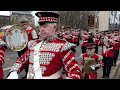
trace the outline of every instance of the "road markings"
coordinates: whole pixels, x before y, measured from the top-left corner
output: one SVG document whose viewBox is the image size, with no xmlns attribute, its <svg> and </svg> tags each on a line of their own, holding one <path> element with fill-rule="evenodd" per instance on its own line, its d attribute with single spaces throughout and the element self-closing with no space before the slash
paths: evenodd
<svg viewBox="0 0 120 90">
<path fill-rule="evenodd" d="M 80 57 L 80 56 L 76 58 L 77 59 L 81 58 Z"/>
<path fill-rule="evenodd" d="M 4 68 L 3 71 L 5 71 L 11 69 L 11 67 L 6 67 L 8 68 Z"/>
<path fill-rule="evenodd" d="M 5 59 L 5 61 L 9 61 L 11 59 Z"/>
</svg>

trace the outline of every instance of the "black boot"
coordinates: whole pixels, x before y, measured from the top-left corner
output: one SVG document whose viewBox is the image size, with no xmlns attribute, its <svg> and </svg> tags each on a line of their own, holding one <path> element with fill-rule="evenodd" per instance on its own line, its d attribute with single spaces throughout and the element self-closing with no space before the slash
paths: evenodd
<svg viewBox="0 0 120 90">
<path fill-rule="evenodd" d="M 103 75 L 102 78 L 106 78 L 106 75 Z"/>
</svg>

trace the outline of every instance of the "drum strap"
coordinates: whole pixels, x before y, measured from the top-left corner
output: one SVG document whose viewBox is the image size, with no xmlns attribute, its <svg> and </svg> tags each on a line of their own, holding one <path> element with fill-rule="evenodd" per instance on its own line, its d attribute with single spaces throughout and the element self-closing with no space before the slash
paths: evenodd
<svg viewBox="0 0 120 90">
<path fill-rule="evenodd" d="M 39 54 L 40 48 L 42 45 L 43 41 L 42 41 L 39 43 L 38 44 L 34 49 L 33 63 L 34 70 L 35 74 L 35 78 L 33 79 L 42 79 L 42 74 L 39 61 Z"/>
</svg>

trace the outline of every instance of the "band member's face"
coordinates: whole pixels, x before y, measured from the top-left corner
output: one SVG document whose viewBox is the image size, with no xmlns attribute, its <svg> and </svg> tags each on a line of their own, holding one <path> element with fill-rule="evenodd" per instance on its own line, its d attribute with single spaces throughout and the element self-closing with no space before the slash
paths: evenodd
<svg viewBox="0 0 120 90">
<path fill-rule="evenodd" d="M 56 24 L 57 23 L 46 23 L 46 24 L 39 26 L 39 30 L 40 32 L 39 33 L 41 37 L 42 39 L 43 37 L 43 39 L 48 37 L 54 35 L 57 27 Z"/>
<path fill-rule="evenodd" d="M 109 33 L 105 33 L 105 36 L 109 36 Z"/>
<path fill-rule="evenodd" d="M 108 49 L 110 46 L 110 44 L 107 43 L 106 46 Z"/>
<path fill-rule="evenodd" d="M 114 35 L 118 35 L 119 33 L 118 32 L 114 32 Z"/>
<path fill-rule="evenodd" d="M 26 29 L 28 28 L 28 23 L 23 23 L 22 26 L 25 30 Z"/>
<path fill-rule="evenodd" d="M 92 49 L 86 49 L 86 53 L 89 55 L 93 55 L 95 51 L 95 48 L 90 48 Z"/>
<path fill-rule="evenodd" d="M 69 35 L 70 33 L 70 31 L 66 31 L 66 35 Z"/>
</svg>

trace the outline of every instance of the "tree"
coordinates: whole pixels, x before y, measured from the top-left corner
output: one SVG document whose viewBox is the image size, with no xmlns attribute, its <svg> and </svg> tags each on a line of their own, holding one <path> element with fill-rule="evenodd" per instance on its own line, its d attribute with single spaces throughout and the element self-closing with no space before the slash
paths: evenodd
<svg viewBox="0 0 120 90">
<path fill-rule="evenodd" d="M 59 24 L 61 26 L 71 26 L 73 28 L 82 28 L 85 29 L 83 28 L 88 29 L 88 20 L 87 16 L 90 15 L 94 15 L 95 13 L 95 11 L 58 11 L 60 12 L 56 12 L 60 15 Z"/>
</svg>

